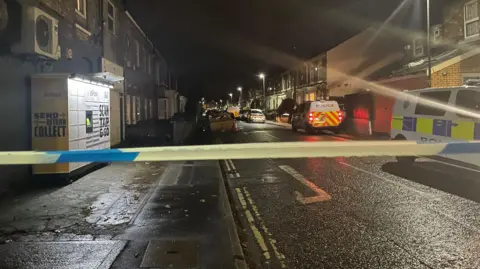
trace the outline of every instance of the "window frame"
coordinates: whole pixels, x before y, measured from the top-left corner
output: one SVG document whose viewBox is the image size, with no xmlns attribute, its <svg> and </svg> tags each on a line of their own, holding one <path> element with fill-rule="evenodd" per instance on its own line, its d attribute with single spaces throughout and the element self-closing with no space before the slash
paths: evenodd
<svg viewBox="0 0 480 269">
<path fill-rule="evenodd" d="M 480 36 L 480 16 L 478 10 L 478 0 L 472 0 L 474 1 L 470 1 L 464 4 L 463 10 L 464 28 L 464 38 L 467 39 L 474 38 Z M 473 4 L 476 6 L 477 10 L 477 17 L 473 19 L 467 20 L 466 17 L 467 11 L 467 7 Z M 477 26 L 479 29 L 478 33 L 470 36 L 467 36 L 467 24 L 474 23 L 474 22 L 478 22 Z"/>
<path fill-rule="evenodd" d="M 145 47 L 142 47 L 142 52 L 143 66 L 142 66 L 145 71 L 149 71 L 147 69 L 148 62 L 147 64 L 147 53 Z"/>
<path fill-rule="evenodd" d="M 140 44 L 138 40 L 135 40 L 136 52 L 136 66 L 139 67 L 140 67 Z"/>
<path fill-rule="evenodd" d="M 152 65 L 154 61 L 154 56 L 151 54 L 149 54 L 148 57 L 148 74 L 151 75 L 152 75 L 153 67 Z"/>
<path fill-rule="evenodd" d="M 419 115 L 429 117 L 444 117 L 446 116 L 448 112 L 447 110 L 435 108 L 430 106 L 421 104 L 418 99 L 423 98 L 427 99 L 434 102 L 442 103 L 448 105 L 452 96 L 453 91 L 451 90 L 441 90 L 437 91 L 430 91 L 420 92 L 417 97 L 417 101 L 416 101 L 413 114 L 415 115 Z M 446 100 L 446 101 L 438 99 L 439 98 L 434 98 L 433 99 L 431 95 L 428 94 L 437 93 L 444 93 L 444 92 L 449 94 L 447 99 Z M 419 113 L 419 106 L 423 107 L 420 109 L 430 109 L 429 113 Z M 435 110 L 439 110 L 443 111 L 443 114 L 435 113 L 430 112 Z"/>
<path fill-rule="evenodd" d="M 160 64 L 159 59 L 158 61 L 155 57 L 154 62 L 154 69 L 156 85 L 160 85 Z"/>
<path fill-rule="evenodd" d="M 416 57 L 423 56 L 424 54 L 424 46 L 422 42 L 422 40 L 421 38 L 417 38 L 413 40 L 413 53 L 414 57 Z M 422 48 L 421 53 L 417 53 L 417 48 Z M 417 42 L 420 42 L 420 46 L 417 46 Z"/>
<path fill-rule="evenodd" d="M 86 19 L 87 13 L 87 1 L 85 0 L 77 0 L 77 4 L 75 9 L 76 13 L 80 15 L 81 16 Z M 83 3 L 83 12 L 81 9 L 81 3 Z"/>
<path fill-rule="evenodd" d="M 107 27 L 108 31 L 114 35 L 116 34 L 116 8 L 114 4 L 110 1 L 107 1 Z M 112 7 L 113 13 L 113 15 L 110 15 L 109 12 L 109 5 L 113 6 Z M 110 19 L 111 19 L 113 24 L 112 26 L 113 30 L 110 30 L 109 23 Z"/>
<path fill-rule="evenodd" d="M 456 92 L 455 97 L 455 107 L 461 108 L 469 110 L 473 110 L 473 109 L 462 106 L 458 103 L 459 97 L 458 99 L 460 93 L 465 92 L 472 92 L 479 96 L 480 96 L 480 92 L 472 89 L 464 88 L 466 89 L 461 89 Z M 467 116 L 462 114 L 456 113 L 456 116 L 461 118 L 468 119 L 473 119 L 469 116 Z M 474 100 L 480 104 L 480 100 L 476 100 L 476 99 Z"/>
</svg>

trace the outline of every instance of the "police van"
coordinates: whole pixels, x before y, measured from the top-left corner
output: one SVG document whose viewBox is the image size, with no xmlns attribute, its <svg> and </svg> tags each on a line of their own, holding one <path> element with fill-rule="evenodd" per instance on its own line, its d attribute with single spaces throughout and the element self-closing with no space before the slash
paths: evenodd
<svg viewBox="0 0 480 269">
<path fill-rule="evenodd" d="M 469 81 L 466 85 L 458 87 L 446 88 L 432 88 L 416 90 L 405 92 L 395 102 L 392 115 L 391 130 L 391 138 L 395 140 L 407 140 L 420 141 L 426 143 L 443 143 L 465 141 L 480 140 L 480 88 L 478 83 Z M 444 155 L 438 156 L 465 163 L 480 166 L 480 155 L 474 154 L 456 154 L 454 155 Z M 397 157 L 398 162 L 413 163 L 417 157 L 415 156 Z M 429 103 L 421 102 L 421 100 L 429 100 L 445 106 Z M 463 111 L 469 111 L 474 113 L 464 112 Z M 456 107 L 462 111 L 456 110 Z M 474 114 L 479 113 L 477 117 Z"/>
<path fill-rule="evenodd" d="M 340 125 L 344 119 L 344 114 L 336 101 L 326 101 L 315 101 L 302 103 L 296 108 L 293 114 L 291 123 L 292 129 L 295 133 L 299 129 L 303 129 L 306 133 L 312 134 L 318 130 L 328 130 L 336 132 L 339 132 Z"/>
</svg>

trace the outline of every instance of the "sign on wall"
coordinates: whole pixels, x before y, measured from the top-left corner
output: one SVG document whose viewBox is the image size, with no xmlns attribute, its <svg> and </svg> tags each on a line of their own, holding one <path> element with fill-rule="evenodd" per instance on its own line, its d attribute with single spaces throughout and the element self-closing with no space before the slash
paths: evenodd
<svg viewBox="0 0 480 269">
<path fill-rule="evenodd" d="M 73 136 L 69 137 L 71 142 L 80 141 L 78 145 L 78 149 L 104 149 L 110 147 L 110 89 L 107 87 L 74 80 L 69 80 L 69 95 L 70 103 L 77 102 L 77 106 L 69 106 L 69 113 L 78 114 L 78 116 L 76 120 L 71 117 L 70 127 L 71 129 L 78 128 L 78 137 Z M 77 120 L 85 118 L 84 122 Z M 72 142 L 70 146 L 74 146 Z"/>
<path fill-rule="evenodd" d="M 43 74 L 32 78 L 32 150 L 76 150 L 103 149 L 110 148 L 110 89 L 107 84 L 103 84 L 80 78 L 70 78 L 69 74 L 63 75 L 55 75 Z M 68 164 L 44 165 L 35 165 L 33 172 L 37 174 L 56 173 L 67 173 L 87 164 L 85 163 L 66 163 Z"/>
<path fill-rule="evenodd" d="M 68 117 L 68 105 L 67 90 L 65 87 L 65 79 L 55 78 L 43 78 L 32 77 L 32 83 L 31 100 L 32 146 L 32 150 L 69 150 L 69 145 L 68 138 L 69 134 Z M 33 174 L 65 173 L 69 171 L 69 164 L 56 164 L 54 165 L 33 165 Z"/>
</svg>

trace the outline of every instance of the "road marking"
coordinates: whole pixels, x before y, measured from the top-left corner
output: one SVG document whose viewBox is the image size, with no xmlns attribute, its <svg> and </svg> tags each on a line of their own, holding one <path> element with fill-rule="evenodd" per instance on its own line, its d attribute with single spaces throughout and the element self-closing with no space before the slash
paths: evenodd
<svg viewBox="0 0 480 269">
<path fill-rule="evenodd" d="M 257 243 L 261 249 L 266 260 L 270 260 L 271 256 L 268 249 L 263 236 L 255 225 L 255 221 L 252 214 L 247 207 L 247 204 L 245 200 L 244 196 L 239 188 L 236 188 L 237 195 L 240 202 L 245 211 L 245 215 L 250 225 L 250 228 L 254 236 Z"/>
<path fill-rule="evenodd" d="M 434 199 L 441 199 L 436 196 L 427 193 L 409 186 L 399 182 L 383 177 L 382 177 L 371 172 L 355 166 L 349 164 L 344 162 L 337 162 L 343 165 L 347 166 L 358 171 L 360 171 L 370 175 L 377 178 L 391 183 L 397 186 L 401 187 L 406 188 L 418 194 Z"/>
<path fill-rule="evenodd" d="M 271 137 L 275 139 L 279 140 L 281 139 L 277 137 L 267 133 L 263 134 L 270 137 Z"/>
<path fill-rule="evenodd" d="M 279 168 L 291 175 L 291 176 L 310 189 L 316 193 L 316 196 L 310 197 L 304 197 L 300 192 L 296 191 L 295 190 L 297 202 L 298 201 L 305 205 L 305 204 L 309 204 L 319 202 L 326 201 L 331 199 L 331 196 L 323 190 L 321 189 L 313 183 L 305 178 L 298 172 L 293 168 L 291 166 L 285 165 L 280 165 Z"/>
<path fill-rule="evenodd" d="M 265 233 L 269 243 L 273 249 L 274 253 L 278 260 L 282 268 L 286 268 L 286 265 L 284 261 L 285 257 L 282 253 L 281 254 L 276 246 L 276 240 L 273 239 L 271 234 L 266 226 L 264 221 L 261 216 L 256 205 L 251 197 L 251 196 L 246 187 L 242 187 L 245 194 L 245 196 L 250 205 L 251 206 L 255 216 L 258 220 L 263 231 Z"/>
<path fill-rule="evenodd" d="M 234 174 L 238 179 L 240 176 L 240 174 L 238 173 L 236 168 L 232 160 L 228 159 L 227 161 L 229 161 L 231 168 L 232 166 L 232 171 L 233 171 L 237 172 Z"/>
<path fill-rule="evenodd" d="M 236 188 L 237 195 L 242 206 L 244 210 L 247 210 L 247 204 L 243 195 L 241 192 L 240 188 Z"/>
<path fill-rule="evenodd" d="M 231 170 L 231 169 L 227 160 L 224 160 L 227 171 L 228 172 L 232 171 Z"/>
</svg>

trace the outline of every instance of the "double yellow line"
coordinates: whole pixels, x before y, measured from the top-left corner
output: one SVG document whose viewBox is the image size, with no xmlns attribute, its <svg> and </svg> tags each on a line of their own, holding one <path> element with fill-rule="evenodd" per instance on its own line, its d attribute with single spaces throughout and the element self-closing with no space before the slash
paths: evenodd
<svg viewBox="0 0 480 269">
<path fill-rule="evenodd" d="M 279 251 L 276 245 L 276 240 L 274 240 L 272 235 L 266 226 L 264 221 L 261 216 L 256 205 L 246 187 L 235 189 L 238 198 L 247 218 L 250 230 L 251 230 L 254 236 L 256 241 L 263 253 L 263 255 L 267 263 L 271 263 L 272 255 L 276 257 L 282 268 L 286 268 L 285 260 L 285 256 L 281 253 Z M 257 226 L 261 228 L 259 230 Z"/>
</svg>

